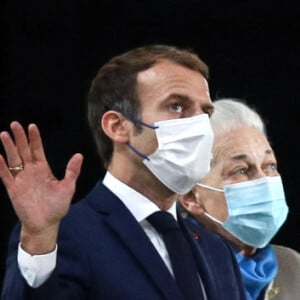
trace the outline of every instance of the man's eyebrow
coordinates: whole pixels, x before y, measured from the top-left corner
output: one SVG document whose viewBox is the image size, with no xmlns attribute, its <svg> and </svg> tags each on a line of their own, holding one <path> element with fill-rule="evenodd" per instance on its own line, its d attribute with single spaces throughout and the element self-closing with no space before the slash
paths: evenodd
<svg viewBox="0 0 300 300">
<path fill-rule="evenodd" d="M 268 155 L 269 155 L 274 153 L 272 149 L 269 149 L 264 152 Z"/>
<path fill-rule="evenodd" d="M 182 101 L 186 101 L 191 102 L 192 100 L 188 95 L 173 93 L 169 95 L 165 98 L 165 102 L 166 101 L 170 99 L 176 99 Z"/>
</svg>

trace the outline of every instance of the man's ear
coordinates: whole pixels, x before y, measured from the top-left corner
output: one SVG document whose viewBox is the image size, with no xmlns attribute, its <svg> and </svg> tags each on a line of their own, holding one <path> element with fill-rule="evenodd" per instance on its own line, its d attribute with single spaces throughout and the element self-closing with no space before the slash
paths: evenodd
<svg viewBox="0 0 300 300">
<path fill-rule="evenodd" d="M 111 110 L 104 113 L 101 120 L 101 125 L 105 133 L 113 142 L 120 143 L 127 143 L 129 138 L 128 121 L 122 114 L 116 111 Z"/>
<path fill-rule="evenodd" d="M 197 197 L 195 188 L 194 188 L 188 193 L 183 195 L 179 195 L 179 200 L 184 208 L 193 215 L 195 216 L 199 216 L 203 214 L 205 211 L 201 199 L 198 199 Z"/>
</svg>

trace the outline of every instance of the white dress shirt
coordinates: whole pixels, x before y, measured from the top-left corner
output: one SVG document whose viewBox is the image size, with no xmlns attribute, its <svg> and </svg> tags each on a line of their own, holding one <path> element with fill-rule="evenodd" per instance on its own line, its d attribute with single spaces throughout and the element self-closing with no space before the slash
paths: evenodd
<svg viewBox="0 0 300 300">
<path fill-rule="evenodd" d="M 120 181 L 111 174 L 107 172 L 102 183 L 117 196 L 125 205 L 140 224 L 167 266 L 173 276 L 173 273 L 169 256 L 164 243 L 160 235 L 156 230 L 146 219 L 150 215 L 155 212 L 160 210 L 159 207 L 150 200 L 144 196 Z M 18 263 L 21 273 L 27 282 L 32 287 L 38 287 L 44 283 L 49 277 L 55 268 L 56 264 L 57 248 L 52 252 L 44 255 L 31 255 L 27 253 L 22 249 L 19 243 L 18 256 Z M 174 217 L 177 221 L 176 208 L 176 204 L 175 202 L 169 210 L 168 210 Z"/>
</svg>

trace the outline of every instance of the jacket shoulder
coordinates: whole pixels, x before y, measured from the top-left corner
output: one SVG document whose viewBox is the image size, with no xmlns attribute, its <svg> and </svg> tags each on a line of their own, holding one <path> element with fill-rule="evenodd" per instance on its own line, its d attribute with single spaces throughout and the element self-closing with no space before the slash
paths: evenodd
<svg viewBox="0 0 300 300">
<path fill-rule="evenodd" d="M 300 253 L 295 250 L 291 248 L 279 245 L 272 245 L 275 252 L 278 263 L 278 273 L 274 280 L 273 287 L 279 292 L 275 299 L 282 300 L 291 300 L 298 299 L 300 294 L 300 288 L 299 284 L 300 280 Z"/>
</svg>

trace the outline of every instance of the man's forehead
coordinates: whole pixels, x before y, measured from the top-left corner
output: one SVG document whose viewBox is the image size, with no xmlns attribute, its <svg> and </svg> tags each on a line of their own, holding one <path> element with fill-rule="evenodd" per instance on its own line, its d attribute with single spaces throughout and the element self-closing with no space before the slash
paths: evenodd
<svg viewBox="0 0 300 300">
<path fill-rule="evenodd" d="M 175 75 L 182 75 L 186 73 L 194 73 L 195 77 L 203 77 L 202 74 L 189 68 L 179 64 L 173 62 L 168 60 L 163 60 L 159 61 L 149 68 L 138 73 L 137 78 L 137 79 L 139 83 L 152 81 L 152 80 L 156 80 L 160 78 L 172 78 L 177 76 Z M 190 80 L 192 80 L 194 76 L 190 76 Z"/>
<path fill-rule="evenodd" d="M 148 69 L 143 71 L 139 72 L 137 76 L 137 80 L 139 83 L 148 82 L 154 80 L 159 76 L 159 72 L 158 72 L 157 68 L 152 67 Z"/>
</svg>

